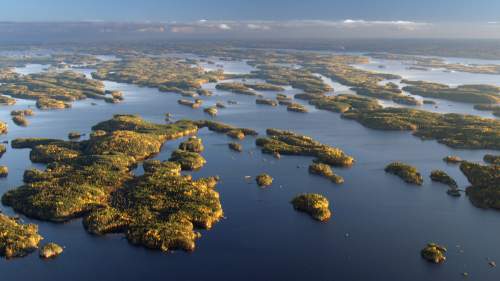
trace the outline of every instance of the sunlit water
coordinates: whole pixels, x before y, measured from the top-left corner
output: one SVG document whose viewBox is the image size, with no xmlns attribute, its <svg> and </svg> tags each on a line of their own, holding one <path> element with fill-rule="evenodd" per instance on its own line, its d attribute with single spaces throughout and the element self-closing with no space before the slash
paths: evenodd
<svg viewBox="0 0 500 281">
<path fill-rule="evenodd" d="M 24 221 L 38 224 L 45 242 L 53 241 L 65 246 L 64 254 L 55 260 L 41 261 L 35 253 L 25 258 L 0 261 L 1 280 L 301 280 L 461 280 L 461 272 L 468 272 L 471 280 L 499 280 L 500 272 L 488 266 L 487 258 L 500 262 L 500 244 L 498 239 L 500 212 L 475 208 L 466 197 L 452 198 L 446 194 L 447 186 L 430 182 L 428 175 L 432 169 L 442 169 L 455 178 L 461 189 L 469 184 L 457 167 L 443 163 L 442 158 L 447 155 L 457 155 L 467 160 L 478 161 L 489 151 L 451 149 L 434 141 L 422 141 L 407 132 L 387 132 L 368 129 L 353 121 L 341 119 L 339 114 L 316 110 L 307 105 L 311 113 L 304 114 L 288 112 L 284 106 L 274 107 L 255 104 L 255 98 L 216 90 L 214 84 L 206 84 L 206 88 L 214 90 L 215 96 L 203 98 L 205 107 L 219 101 L 235 100 L 239 103 L 220 110 L 215 120 L 238 126 L 257 129 L 262 136 L 267 128 L 287 129 L 312 136 L 322 142 L 339 147 L 357 160 L 351 169 L 334 169 L 346 179 L 343 185 L 334 185 L 326 179 L 308 174 L 307 167 L 311 162 L 312 157 L 284 156 L 279 160 L 261 153 L 255 145 L 255 138 L 249 137 L 242 141 L 244 153 L 231 152 L 226 145 L 232 139 L 205 129 L 199 132 L 206 148 L 203 154 L 208 164 L 193 176 L 220 175 L 222 180 L 217 186 L 226 218 L 216 224 L 212 230 L 203 232 L 193 253 L 176 252 L 166 254 L 130 245 L 121 235 L 93 236 L 84 231 L 80 219 L 64 224 L 49 223 L 22 217 Z M 209 117 L 200 109 L 196 110 L 177 104 L 180 94 L 158 92 L 154 89 L 105 81 L 106 89 L 124 91 L 125 102 L 115 105 L 93 100 L 75 102 L 72 109 L 56 111 L 36 111 L 28 128 L 22 128 L 12 124 L 9 114 L 10 110 L 34 107 L 34 102 L 18 100 L 17 105 L 0 108 L 0 120 L 8 121 L 9 131 L 0 140 L 10 140 L 20 137 L 39 137 L 66 138 L 69 131 L 89 133 L 91 126 L 118 113 L 139 114 L 148 120 L 162 123 L 166 112 L 172 113 L 175 118 L 204 119 Z M 315 192 L 323 194 L 331 201 L 333 216 L 329 222 L 319 223 L 302 213 L 294 211 L 289 201 L 301 192 Z M 9 165 L 10 175 L 0 181 L 1 193 L 22 184 L 22 173 L 29 167 L 44 167 L 30 162 L 27 149 L 18 150 L 10 148 L 0 160 L 0 165 Z M 420 187 L 405 184 L 402 180 L 383 171 L 385 165 L 396 160 L 415 165 L 425 177 L 424 185 Z M 448 259 L 444 265 L 436 266 L 420 258 L 420 249 L 430 240 L 448 246 Z M 264 189 L 257 187 L 253 180 L 246 181 L 244 176 L 254 176 L 265 171 L 275 178 L 274 186 Z M 181 140 L 166 143 L 157 159 L 166 160 Z M 235 62 L 216 62 L 230 65 L 233 73 L 249 71 L 247 65 Z M 10 208 L 2 206 L 1 210 L 9 214 L 14 214 Z M 300 91 L 287 88 L 287 94 L 291 95 Z M 78 70 L 88 75 L 92 70 Z M 269 98 L 275 94 L 261 92 Z"/>
</svg>

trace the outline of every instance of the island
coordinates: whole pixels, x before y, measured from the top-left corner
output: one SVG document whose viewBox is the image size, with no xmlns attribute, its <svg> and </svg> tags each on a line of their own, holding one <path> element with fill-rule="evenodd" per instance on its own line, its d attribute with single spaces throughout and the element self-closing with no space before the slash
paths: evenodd
<svg viewBox="0 0 500 281">
<path fill-rule="evenodd" d="M 112 119 L 97 124 L 91 128 L 95 132 L 88 140 L 76 141 L 68 141 L 53 139 L 17 139 L 12 142 L 13 149 L 28 148 L 37 157 L 32 157 L 33 162 L 49 163 L 46 170 L 30 169 L 25 171 L 23 178 L 24 184 L 5 193 L 2 197 L 2 203 L 27 216 L 46 221 L 63 222 L 76 218 L 83 217 L 83 224 L 88 232 L 99 235 L 110 233 L 123 233 L 131 243 L 167 252 L 176 249 L 191 251 L 195 249 L 195 240 L 200 237 L 197 228 L 208 229 L 223 217 L 223 213 L 216 187 L 219 177 L 200 178 L 195 180 L 190 176 L 180 174 L 181 165 L 174 162 L 153 161 L 143 165 L 144 175 L 134 176 L 132 170 L 138 163 L 159 153 L 163 142 L 195 134 L 199 129 L 194 121 L 184 120 L 169 124 L 157 124 L 146 121 L 136 115 L 115 115 Z"/>
<path fill-rule="evenodd" d="M 472 186 L 466 187 L 466 193 L 472 204 L 480 208 L 488 208 L 500 210 L 500 165 L 483 165 L 465 161 L 460 164 L 460 169 Z"/>
<path fill-rule="evenodd" d="M 271 186 L 273 182 L 273 179 L 269 174 L 265 173 L 261 173 L 263 174 L 259 174 L 256 178 L 256 181 L 259 186 L 264 187 Z"/>
<path fill-rule="evenodd" d="M 415 95 L 431 98 L 436 98 L 459 102 L 478 104 L 493 104 L 500 103 L 500 87 L 489 85 L 461 85 L 454 88 L 444 84 L 422 81 L 414 81 L 404 80 L 401 82 L 410 86 L 403 87 L 403 90 Z"/>
<path fill-rule="evenodd" d="M 344 179 L 340 176 L 335 174 L 330 166 L 326 164 L 322 163 L 314 163 L 309 166 L 308 171 L 309 169 L 309 173 L 322 176 L 327 178 L 331 180 L 333 183 L 340 184 L 344 182 Z"/>
<path fill-rule="evenodd" d="M 389 164 L 385 167 L 385 172 L 388 173 L 393 174 L 399 177 L 408 183 L 418 185 L 422 185 L 423 183 L 423 178 L 419 172 L 418 172 L 417 168 L 404 163 L 398 162 L 394 162 Z"/>
<path fill-rule="evenodd" d="M 301 194 L 295 197 L 291 202 L 294 208 L 299 211 L 304 212 L 308 214 L 316 220 L 323 222 L 329 220 L 331 216 L 331 212 L 329 208 L 329 202 L 327 198 L 322 195 L 313 193 L 309 193 L 305 194 Z"/>
<path fill-rule="evenodd" d="M 29 254 L 37 249 L 39 244 L 43 237 L 38 234 L 38 227 L 33 224 L 22 224 L 17 220 L 4 214 L 0 213 L 0 228 L 2 231 L 0 237 L 0 255 L 8 259 L 12 258 L 23 257 Z"/>
<path fill-rule="evenodd" d="M 71 102 L 87 98 L 100 99 L 105 99 L 104 83 L 96 80 L 86 78 L 85 75 L 71 71 L 55 72 L 48 71 L 34 74 L 23 75 L 12 72 L 0 72 L 0 94 L 8 95 L 14 98 L 33 100 L 37 100 L 37 107 L 41 109 L 66 108 L 70 107 Z"/>
<path fill-rule="evenodd" d="M 428 243 L 421 251 L 421 256 L 426 260 L 433 263 L 438 264 L 443 263 L 446 259 L 445 253 L 447 252 L 447 249 L 444 247 L 435 243 Z"/>
<path fill-rule="evenodd" d="M 40 250 L 39 254 L 40 258 L 45 259 L 50 259 L 54 258 L 58 256 L 63 253 L 63 248 L 57 244 L 52 242 L 47 244 L 46 244 L 41 247 Z"/>
<path fill-rule="evenodd" d="M 285 155 L 299 155 L 316 157 L 316 161 L 319 162 L 335 166 L 350 167 L 354 162 L 354 157 L 349 156 L 339 149 L 316 141 L 310 137 L 298 134 L 293 132 L 274 129 L 267 129 L 266 132 L 268 137 L 256 139 L 256 145 L 262 147 L 262 153 L 273 154 L 277 153 Z"/>
</svg>

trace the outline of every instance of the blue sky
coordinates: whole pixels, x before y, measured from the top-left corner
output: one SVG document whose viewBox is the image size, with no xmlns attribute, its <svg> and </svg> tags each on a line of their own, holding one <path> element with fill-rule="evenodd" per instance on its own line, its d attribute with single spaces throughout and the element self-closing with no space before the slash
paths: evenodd
<svg viewBox="0 0 500 281">
<path fill-rule="evenodd" d="M 74 21 L 89 20 L 122 21 L 192 21 L 201 19 L 218 20 L 288 20 L 311 19 L 332 20 L 353 19 L 376 20 L 400 20 L 434 22 L 477 22 L 500 21 L 500 0 L 76 0 L 1 0 L 0 7 L 0 21 Z"/>
</svg>

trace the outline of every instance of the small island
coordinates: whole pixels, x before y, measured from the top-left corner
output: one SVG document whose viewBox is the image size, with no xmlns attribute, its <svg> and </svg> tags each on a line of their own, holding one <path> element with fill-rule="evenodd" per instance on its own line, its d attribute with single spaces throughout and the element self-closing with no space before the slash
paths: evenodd
<svg viewBox="0 0 500 281">
<path fill-rule="evenodd" d="M 433 170 L 430 175 L 431 180 L 437 182 L 447 185 L 451 188 L 458 188 L 458 186 L 455 180 L 452 178 L 445 172 L 441 170 Z"/>
<path fill-rule="evenodd" d="M 243 150 L 243 148 L 241 144 L 233 142 L 229 142 L 231 143 L 228 143 L 228 147 L 232 150 L 238 152 L 242 152 Z"/>
<path fill-rule="evenodd" d="M 56 257 L 62 254 L 63 250 L 63 248 L 57 244 L 55 243 L 49 243 L 44 245 L 40 248 L 39 253 L 40 258 L 45 259 L 51 259 Z"/>
<path fill-rule="evenodd" d="M 447 252 L 447 249 L 444 247 L 435 243 L 428 243 L 421 251 L 421 256 L 426 260 L 433 263 L 438 264 L 443 263 L 446 259 L 445 253 Z"/>
<path fill-rule="evenodd" d="M 19 126 L 26 127 L 29 125 L 29 121 L 27 119 L 24 115 L 16 115 L 12 117 L 12 121 L 17 125 Z"/>
<path fill-rule="evenodd" d="M 256 181 L 259 186 L 264 187 L 271 186 L 273 182 L 273 179 L 269 174 L 265 173 L 261 173 L 263 174 L 259 174 L 256 178 Z"/>
<path fill-rule="evenodd" d="M 445 157 L 444 156 L 443 161 L 449 164 L 458 164 L 462 162 L 463 160 L 458 156 L 450 155 Z"/>
<path fill-rule="evenodd" d="M 265 105 L 273 106 L 274 107 L 278 105 L 278 102 L 275 100 L 269 99 L 260 98 L 256 99 L 256 104 Z"/>
<path fill-rule="evenodd" d="M 216 89 L 226 91 L 232 92 L 238 94 L 254 96 L 258 94 L 250 88 L 245 85 L 246 84 L 235 82 L 223 82 L 225 83 L 220 83 L 216 85 Z"/>
<path fill-rule="evenodd" d="M 318 162 L 335 166 L 350 167 L 354 162 L 354 158 L 346 154 L 340 149 L 327 145 L 321 143 L 307 136 L 300 135 L 293 132 L 274 129 L 267 129 L 266 132 L 269 137 L 263 138 L 259 138 L 256 140 L 256 144 L 261 147 L 263 153 L 274 154 L 278 153 L 282 155 L 297 155 L 312 156 L 316 157 Z"/>
<path fill-rule="evenodd" d="M 2 166 L 4 165 L 0 166 L 0 178 L 4 178 L 8 176 L 9 170 L 7 166 Z"/>
<path fill-rule="evenodd" d="M 333 183 L 340 184 L 344 182 L 344 180 L 342 177 L 335 174 L 329 165 L 321 163 L 314 163 L 309 166 L 308 171 L 309 169 L 309 173 L 322 176 L 327 178 L 331 180 Z"/>
<path fill-rule="evenodd" d="M 0 240 L 0 255 L 8 259 L 26 256 L 37 249 L 39 244 L 43 237 L 38 234 L 38 227 L 33 224 L 22 224 L 17 220 L 0 213 L 0 227 L 1 231 Z"/>
<path fill-rule="evenodd" d="M 220 106 L 213 106 L 211 107 L 204 108 L 204 110 L 203 111 L 209 115 L 213 117 L 217 115 L 218 114 L 218 110 L 217 108 L 219 107 L 220 109 Z"/>
<path fill-rule="evenodd" d="M 385 172 L 388 173 L 393 174 L 399 177 L 408 183 L 418 185 L 422 185 L 423 183 L 423 178 L 416 168 L 412 166 L 399 162 L 395 162 L 388 164 L 385 168 Z"/>
<path fill-rule="evenodd" d="M 302 113 L 306 113 L 308 112 L 307 108 L 303 105 L 298 103 L 290 103 L 289 105 L 288 103 L 287 110 L 289 111 Z"/>
<path fill-rule="evenodd" d="M 331 212 L 329 208 L 329 203 L 326 197 L 319 194 L 310 193 L 306 194 L 301 194 L 295 197 L 291 202 L 294 208 L 299 211 L 304 212 L 308 214 L 313 218 L 319 221 L 323 222 L 328 220 L 331 216 Z"/>
</svg>

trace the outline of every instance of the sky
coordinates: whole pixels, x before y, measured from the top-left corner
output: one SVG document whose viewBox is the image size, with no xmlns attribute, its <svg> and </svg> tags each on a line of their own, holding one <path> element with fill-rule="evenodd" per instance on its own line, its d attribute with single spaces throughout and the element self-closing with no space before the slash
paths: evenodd
<svg viewBox="0 0 500 281">
<path fill-rule="evenodd" d="M 278 21 L 307 19 L 312 20 L 333 20 L 356 19 L 385 21 L 394 20 L 436 22 L 453 22 L 460 21 L 475 22 L 484 21 L 488 22 L 500 21 L 500 0 L 494 0 L 84 0 L 80 1 L 64 0 L 0 0 L 0 21 L 80 21 L 91 20 L 114 21 L 193 21 L 202 19 L 215 20 L 274 20 Z"/>
<path fill-rule="evenodd" d="M 500 39 L 500 0 L 78 0 L 0 0 L 0 35 L 15 37 L 19 34 L 35 34 L 64 32 L 67 34 L 81 32 L 106 34 L 121 33 L 136 33 L 180 37 L 201 37 L 205 36 L 229 38 L 238 37 L 253 37 L 274 38 L 278 37 L 325 38 L 364 38 L 368 37 L 387 38 L 489 38 Z M 93 23 L 88 25 L 62 25 L 61 22 L 78 22 Z M 119 23 L 133 23 L 137 25 L 125 26 Z M 30 27 L 24 22 L 31 22 Z"/>
</svg>

